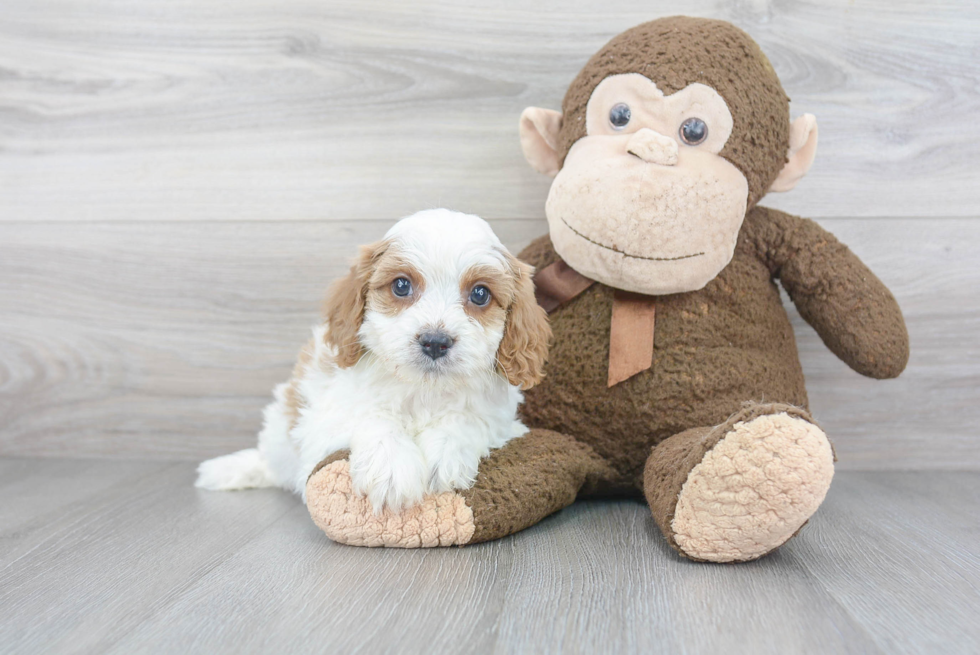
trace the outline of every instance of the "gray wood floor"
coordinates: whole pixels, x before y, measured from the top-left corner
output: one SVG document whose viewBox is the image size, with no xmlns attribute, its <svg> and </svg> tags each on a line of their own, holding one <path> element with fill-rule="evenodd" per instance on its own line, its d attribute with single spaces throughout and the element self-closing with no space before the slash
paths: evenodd
<svg viewBox="0 0 980 655">
<path fill-rule="evenodd" d="M 664 543 L 642 503 L 630 501 L 581 502 L 527 531 L 501 541 L 460 549 L 393 551 L 350 548 L 331 543 L 314 527 L 299 500 L 275 489 L 222 494 L 193 489 L 193 464 L 167 462 L 0 458 L 0 651 L 7 653 L 72 652 L 246 653 L 251 652 L 411 653 L 688 652 L 977 653 L 980 649 L 980 472 L 840 472 L 823 507 L 796 540 L 770 557 L 744 565 L 705 565 L 680 560 Z"/>
</svg>

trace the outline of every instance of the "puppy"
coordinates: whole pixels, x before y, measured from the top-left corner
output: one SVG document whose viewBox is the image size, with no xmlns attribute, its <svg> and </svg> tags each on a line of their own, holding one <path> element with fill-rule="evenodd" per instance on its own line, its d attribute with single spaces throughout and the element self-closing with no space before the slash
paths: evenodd
<svg viewBox="0 0 980 655">
<path fill-rule="evenodd" d="M 467 488 L 473 485 L 481 457 L 528 431 L 516 416 L 522 392 L 540 380 L 551 334 L 545 313 L 535 301 L 531 267 L 513 258 L 482 218 L 441 209 L 420 212 L 396 223 L 380 242 L 362 248 L 348 275 L 334 284 L 325 303 L 325 322 L 314 329 L 313 339 L 301 352 L 291 380 L 274 388 L 274 401 L 266 407 L 257 447 L 203 462 L 198 469 L 197 487 L 216 490 L 279 486 L 305 497 L 306 480 L 318 462 L 337 450 L 348 449 L 353 490 L 367 496 L 376 512 L 387 506 L 396 511 L 420 501 L 424 494 Z"/>
</svg>

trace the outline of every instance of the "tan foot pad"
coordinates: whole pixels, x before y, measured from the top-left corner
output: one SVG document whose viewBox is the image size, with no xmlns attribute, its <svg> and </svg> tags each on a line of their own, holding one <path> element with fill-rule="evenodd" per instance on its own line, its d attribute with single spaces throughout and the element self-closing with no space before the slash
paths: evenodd
<svg viewBox="0 0 980 655">
<path fill-rule="evenodd" d="M 444 493 L 426 496 L 420 505 L 396 513 L 387 508 L 380 514 L 375 514 L 368 500 L 352 492 L 348 460 L 339 460 L 325 466 L 311 476 L 307 483 L 307 506 L 314 521 L 332 541 L 354 546 L 414 548 L 460 545 L 468 543 L 475 531 L 473 512 L 458 493 Z"/>
<path fill-rule="evenodd" d="M 671 526 L 679 548 L 694 559 L 719 562 L 752 560 L 770 552 L 793 536 L 821 504 L 829 488 L 834 471 L 832 447 L 821 429 L 806 420 L 779 413 L 737 423 L 690 473 L 681 490 Z"/>
</svg>

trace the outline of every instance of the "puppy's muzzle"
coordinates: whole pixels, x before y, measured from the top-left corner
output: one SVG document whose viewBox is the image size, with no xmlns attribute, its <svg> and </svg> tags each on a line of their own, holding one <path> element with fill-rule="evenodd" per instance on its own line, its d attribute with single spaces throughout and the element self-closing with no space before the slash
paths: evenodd
<svg viewBox="0 0 980 655">
<path fill-rule="evenodd" d="M 446 355 L 455 341 L 447 334 L 441 331 L 430 331 L 422 333 L 418 339 L 421 348 L 424 354 L 433 360 L 438 359 Z"/>
</svg>

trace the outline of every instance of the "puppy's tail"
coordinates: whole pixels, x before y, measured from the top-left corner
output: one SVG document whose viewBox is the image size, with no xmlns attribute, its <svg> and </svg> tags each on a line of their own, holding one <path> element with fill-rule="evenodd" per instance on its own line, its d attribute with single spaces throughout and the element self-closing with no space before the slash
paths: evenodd
<svg viewBox="0 0 980 655">
<path fill-rule="evenodd" d="M 277 486 L 264 459 L 257 448 L 243 450 L 227 455 L 207 460 L 201 463 L 197 470 L 198 476 L 194 486 L 199 488 L 211 490 L 237 490 L 250 488 L 269 487 Z"/>
</svg>

